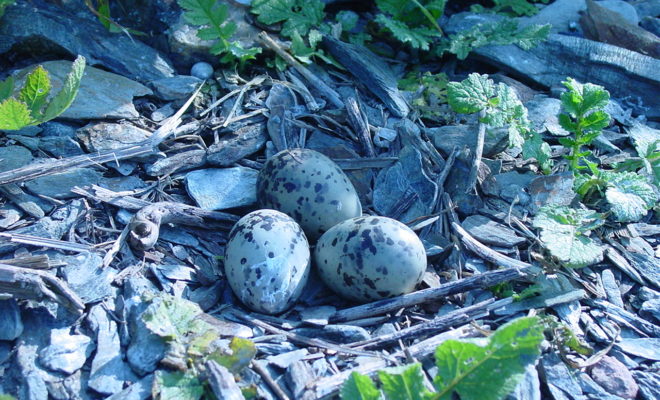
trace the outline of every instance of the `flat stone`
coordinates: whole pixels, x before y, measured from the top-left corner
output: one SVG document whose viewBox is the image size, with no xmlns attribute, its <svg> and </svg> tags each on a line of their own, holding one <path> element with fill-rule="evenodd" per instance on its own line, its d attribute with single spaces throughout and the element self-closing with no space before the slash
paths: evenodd
<svg viewBox="0 0 660 400">
<path fill-rule="evenodd" d="M 635 8 L 631 3 L 625 1 L 619 0 L 600 0 L 597 4 L 617 13 L 627 22 L 633 25 L 638 25 L 640 21 L 639 17 Z"/>
<path fill-rule="evenodd" d="M 150 305 L 137 298 L 130 300 L 136 304 L 132 307 L 127 321 L 130 335 L 130 343 L 126 352 L 127 360 L 134 372 L 141 376 L 155 371 L 160 361 L 165 355 L 168 345 L 163 338 L 151 332 L 146 326 L 141 317 L 143 312 Z"/>
<path fill-rule="evenodd" d="M 651 300 L 645 301 L 642 305 L 640 309 L 640 315 L 646 318 L 655 319 L 656 323 L 660 323 L 660 299 L 655 299 Z"/>
<path fill-rule="evenodd" d="M 145 141 L 151 137 L 151 133 L 145 130 L 130 124 L 123 123 L 93 122 L 77 130 L 76 135 L 88 152 L 99 152 L 109 150 L 115 150 L 130 146 Z"/>
<path fill-rule="evenodd" d="M 132 103 L 133 97 L 149 95 L 153 92 L 145 86 L 120 75 L 87 66 L 84 73 L 77 96 L 69 108 L 58 117 L 73 119 L 133 119 L 140 116 Z M 52 87 L 51 96 L 59 91 L 67 74 L 71 71 L 71 61 L 58 60 L 40 63 L 49 73 Z M 22 86 L 22 80 L 26 74 L 33 70 L 38 65 L 32 65 L 17 72 L 17 86 Z"/>
<path fill-rule="evenodd" d="M 529 195 L 531 199 L 529 206 L 530 210 L 535 214 L 542 207 L 546 205 L 570 205 L 576 197 L 573 187 L 574 178 L 570 172 L 558 173 L 560 174 L 537 176 L 529 183 Z"/>
<path fill-rule="evenodd" d="M 590 398 L 594 398 L 600 400 L 621 400 L 622 398 L 618 396 L 611 394 L 607 391 L 586 373 L 582 372 L 575 375 L 582 389 L 584 394 Z"/>
<path fill-rule="evenodd" d="M 0 149 L 0 172 L 3 172 L 22 167 L 30 163 L 33 159 L 32 152 L 23 146 L 2 146 Z"/>
<path fill-rule="evenodd" d="M 628 354 L 645 358 L 649 360 L 660 361 L 660 338 L 623 338 L 614 345 L 622 351 Z"/>
<path fill-rule="evenodd" d="M 28 2 L 18 2 L 6 8 L 3 22 L 0 26 L 0 54 L 9 52 L 18 47 L 29 52 L 33 47 L 38 54 L 50 53 L 59 54 L 65 51 L 73 55 L 80 54 L 86 58 L 88 65 L 101 65 L 117 74 L 144 82 L 173 75 L 174 70 L 165 56 L 140 41 L 123 34 L 111 33 L 94 18 L 89 19 L 66 12 L 61 7 L 43 2 L 38 5 Z M 113 86 L 103 86 L 112 92 L 114 84 L 112 80 L 106 83 Z M 83 96 L 84 102 L 90 101 L 91 97 Z M 80 92 L 77 98 L 82 98 Z"/>
<path fill-rule="evenodd" d="M 491 176 L 483 181 L 482 188 L 486 194 L 496 197 L 499 197 L 509 202 L 517 202 L 522 205 L 527 205 L 531 201 L 530 197 L 527 193 L 527 189 L 532 180 L 537 176 L 533 174 L 524 174 L 512 171 Z"/>
<path fill-rule="evenodd" d="M 150 374 L 141 379 L 135 383 L 129 386 L 123 390 L 107 398 L 106 400 L 145 400 L 151 397 L 152 393 L 151 389 L 153 385 L 154 375 Z"/>
<path fill-rule="evenodd" d="M 605 356 L 590 369 L 590 376 L 601 386 L 611 394 L 628 399 L 635 399 L 638 392 L 638 387 L 630 371 L 619 361 L 615 358 L 609 356 Z"/>
<path fill-rule="evenodd" d="M 462 223 L 463 228 L 478 240 L 486 244 L 508 248 L 513 247 L 525 242 L 527 239 L 518 236 L 514 230 L 502 224 L 496 222 L 482 215 L 473 215 L 466 218 Z"/>
<path fill-rule="evenodd" d="M 31 180 L 25 183 L 25 187 L 33 193 L 58 199 L 70 199 L 79 196 L 70 191 L 76 186 L 82 187 L 94 184 L 118 192 L 131 190 L 146 186 L 145 183 L 135 176 L 108 178 L 103 177 L 102 173 L 91 168 L 76 168 L 68 171 L 56 174 L 44 176 Z"/>
<path fill-rule="evenodd" d="M 652 287 L 660 288 L 660 268 L 658 268 L 658 259 L 653 255 L 646 254 L 639 252 L 626 252 L 625 254 L 631 264 L 649 283 Z"/>
<path fill-rule="evenodd" d="M 308 307 L 300 311 L 300 316 L 301 320 L 309 324 L 322 326 L 327 325 L 329 320 L 336 312 L 336 307 L 332 306 L 317 306 L 313 307 Z"/>
<path fill-rule="evenodd" d="M 214 143 L 208 148 L 207 155 L 207 162 L 213 165 L 223 167 L 228 167 L 243 158 L 253 154 L 260 150 L 264 147 L 268 137 L 266 130 L 266 124 L 262 123 L 248 125 L 221 136 L 218 142 Z"/>
<path fill-rule="evenodd" d="M 391 166 L 380 171 L 376 179 L 373 195 L 373 207 L 381 215 L 391 217 L 403 221 L 410 221 L 418 217 L 431 213 L 438 190 L 437 185 L 425 174 L 422 163 L 422 157 L 419 151 L 411 146 L 406 146 L 399 152 L 399 160 Z"/>
<path fill-rule="evenodd" d="M 242 167 L 233 167 L 235 168 L 215 169 L 207 169 L 194 171 L 187 174 L 185 180 L 188 193 L 195 201 L 200 208 L 211 210 L 223 210 L 229 208 L 245 206 L 256 203 L 256 183 L 258 171 L 250 168 Z"/>
<path fill-rule="evenodd" d="M 558 118 L 561 108 L 561 101 L 558 99 L 548 97 L 544 95 L 537 95 L 531 100 L 524 104 L 528 109 L 529 119 L 534 130 L 540 133 L 547 132 L 555 136 L 565 136 L 569 135 L 569 132 L 562 128 L 559 123 Z"/>
<path fill-rule="evenodd" d="M 370 339 L 371 335 L 362 327 L 350 325 L 327 325 L 322 330 L 321 336 L 327 340 L 338 343 L 351 343 Z"/>
<path fill-rule="evenodd" d="M 156 96 L 165 101 L 176 100 L 187 98 L 200 86 L 202 80 L 193 76 L 177 75 L 172 77 L 164 78 L 152 81 L 150 85 L 155 92 Z"/>
<path fill-rule="evenodd" d="M 548 353 L 541 360 L 540 374 L 548 389 L 553 398 L 557 400 L 566 400 L 579 399 L 583 398 L 582 394 L 582 390 L 578 383 L 574 372 L 568 368 L 566 364 L 562 361 L 556 353 Z"/>
<path fill-rule="evenodd" d="M 292 364 L 303 359 L 304 357 L 308 355 L 308 349 L 300 349 L 289 352 L 267 357 L 269 363 L 283 369 L 287 368 Z"/>
<path fill-rule="evenodd" d="M 20 221 L 22 214 L 18 209 L 10 205 L 4 205 L 0 207 L 0 228 L 6 229 L 14 224 L 19 221 Z"/>
<path fill-rule="evenodd" d="M 129 365 L 124 361 L 116 322 L 112 319 L 108 317 L 108 312 L 105 310 L 103 305 L 95 305 L 89 312 L 88 319 L 91 329 L 95 332 L 97 349 L 91 365 L 89 383 L 89 387 L 102 394 L 109 395 L 122 391 L 126 383 L 132 383 L 139 380 L 131 370 Z"/>
<path fill-rule="evenodd" d="M 525 368 L 525 372 L 522 379 L 511 394 L 505 399 L 510 400 L 541 400 L 541 392 L 539 375 L 535 365 L 529 365 Z"/>
<path fill-rule="evenodd" d="M 105 268 L 102 267 L 103 259 L 98 253 L 87 252 L 72 256 L 66 258 L 66 265 L 62 270 L 63 276 L 73 291 L 82 299 L 85 304 L 97 302 L 114 295 L 116 289 L 112 287 L 112 282 L 118 272 L 114 268 L 109 267 Z"/>
<path fill-rule="evenodd" d="M 620 307 L 625 307 L 621 296 L 621 292 L 617 283 L 616 282 L 614 275 L 610 269 L 604 269 L 601 275 L 604 288 L 608 299 L 611 303 L 616 305 Z"/>
<path fill-rule="evenodd" d="M 15 299 L 9 299 L 7 300 L 0 300 L 0 328 L 0 341 L 12 341 L 21 335 L 24 328 L 19 307 Z"/>
<path fill-rule="evenodd" d="M 85 154 L 78 142 L 69 137 L 61 136 L 40 137 L 38 144 L 39 149 L 55 158 L 65 158 Z"/>
<path fill-rule="evenodd" d="M 643 400 L 656 400 L 660 398 L 660 375 L 656 372 L 633 371 L 633 375 L 639 388 L 640 398 Z"/>
<path fill-rule="evenodd" d="M 443 156 L 448 157 L 455 147 L 459 150 L 466 146 L 470 149 L 475 148 L 477 137 L 476 133 L 479 128 L 475 125 L 447 125 L 445 126 L 424 129 L 426 134 L 431 138 L 436 148 L 441 152 Z M 505 130 L 495 130 L 486 134 L 483 152 L 483 157 L 492 157 L 504 151 L 508 148 L 508 135 Z"/>
<path fill-rule="evenodd" d="M 586 4 L 585 0 L 557 0 L 545 6 L 535 16 L 519 18 L 520 24 L 526 26 L 536 24 L 543 24 L 550 23 L 552 26 L 551 31 L 556 33 L 559 32 L 567 32 L 571 30 L 573 26 L 576 26 L 580 17 L 580 13 L 586 10 Z"/>
<path fill-rule="evenodd" d="M 69 374 L 73 373 L 82 367 L 94 348 L 94 344 L 88 335 L 70 335 L 68 327 L 63 329 L 55 329 L 51 331 L 51 336 L 50 345 L 42 350 L 39 355 L 39 359 L 42 364 L 48 368 L 55 371 L 60 371 Z"/>
</svg>

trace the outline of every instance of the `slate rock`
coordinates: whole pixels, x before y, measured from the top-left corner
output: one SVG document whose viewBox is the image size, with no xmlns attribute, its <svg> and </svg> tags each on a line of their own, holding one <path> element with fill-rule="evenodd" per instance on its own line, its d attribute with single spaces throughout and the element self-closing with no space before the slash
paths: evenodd
<svg viewBox="0 0 660 400">
<path fill-rule="evenodd" d="M 151 397 L 152 393 L 152 389 L 154 377 L 153 373 L 145 376 L 141 379 L 135 383 L 127 387 L 123 390 L 107 398 L 106 400 L 145 400 Z"/>
<path fill-rule="evenodd" d="M 110 395 L 122 391 L 126 383 L 132 383 L 138 380 L 131 370 L 129 365 L 123 359 L 123 355 L 116 322 L 108 316 L 108 312 L 104 308 L 104 306 L 99 304 L 92 307 L 88 315 L 88 320 L 90 327 L 96 335 L 96 352 L 92 361 L 88 386 L 98 392 L 105 395 Z"/>
<path fill-rule="evenodd" d="M 22 214 L 18 209 L 10 205 L 4 205 L 0 207 L 0 228 L 6 229 L 14 224 L 19 221 L 20 221 Z"/>
<path fill-rule="evenodd" d="M 195 201 L 200 208 L 211 210 L 222 210 L 230 208 L 250 205 L 256 203 L 256 184 L 258 172 L 252 168 L 240 167 L 233 168 L 197 170 L 186 174 L 186 187 L 189 194 Z"/>
<path fill-rule="evenodd" d="M 573 187 L 574 180 L 571 172 L 566 172 L 557 174 L 540 176 L 533 178 L 529 185 L 529 195 L 531 199 L 529 206 L 530 210 L 535 214 L 542 207 L 546 205 L 570 205 L 576 197 Z"/>
<path fill-rule="evenodd" d="M 466 146 L 470 149 L 474 149 L 476 145 L 478 127 L 475 125 L 448 125 L 439 127 L 426 128 L 424 133 L 432 139 L 434 146 L 441 152 L 443 156 L 448 157 L 455 147 L 459 150 Z M 508 135 L 505 130 L 495 130 L 486 134 L 483 152 L 483 157 L 492 157 L 504 151 L 508 148 Z"/>
<path fill-rule="evenodd" d="M 622 398 L 618 396 L 611 394 L 602 387 L 586 373 L 582 372 L 575 375 L 583 391 L 587 398 L 591 398 L 601 400 L 621 400 Z"/>
<path fill-rule="evenodd" d="M 129 308 L 127 319 L 130 338 L 130 343 L 126 352 L 127 360 L 134 372 L 141 376 L 155 371 L 160 361 L 165 355 L 168 345 L 163 338 L 151 332 L 142 319 L 142 314 L 149 305 L 140 298 L 141 294 L 147 291 L 151 291 L 154 285 L 147 281 L 135 280 L 136 287 L 129 291 L 125 289 L 125 294 L 132 304 Z"/>
<path fill-rule="evenodd" d="M 406 146 L 399 152 L 399 160 L 391 166 L 380 171 L 376 179 L 373 195 L 373 207 L 381 215 L 404 221 L 409 221 L 421 216 L 430 214 L 438 191 L 436 183 L 428 177 L 424 171 L 420 152 L 411 146 Z"/>
<path fill-rule="evenodd" d="M 63 329 L 55 329 L 50 332 L 51 336 L 50 345 L 39 352 L 39 361 L 48 368 L 54 371 L 60 371 L 69 374 L 73 373 L 82 367 L 91 353 L 94 349 L 94 343 L 89 336 L 76 334 L 72 335 L 68 327 Z"/>
<path fill-rule="evenodd" d="M 72 256 L 66 257 L 66 265 L 62 270 L 63 275 L 72 290 L 82 299 L 85 304 L 96 302 L 115 295 L 115 288 L 113 288 L 112 283 L 117 273 L 115 269 L 110 267 L 102 268 L 103 259 L 99 254 L 91 252 L 87 252 Z"/>
<path fill-rule="evenodd" d="M 498 197 L 509 202 L 517 202 L 522 205 L 527 205 L 531 201 L 530 197 L 527 193 L 527 189 L 529 185 L 537 176 L 533 174 L 524 174 L 514 171 L 489 176 L 483 181 L 482 188 L 485 193 L 491 196 Z"/>
<path fill-rule="evenodd" d="M 608 299 L 611 303 L 616 305 L 620 307 L 624 307 L 623 301 L 621 296 L 621 292 L 614 276 L 614 275 L 610 269 L 605 269 L 601 274 L 602 281 L 604 289 Z"/>
<path fill-rule="evenodd" d="M 398 89 L 396 77 L 386 63 L 376 55 L 364 47 L 343 42 L 330 36 L 326 35 L 323 38 L 323 45 L 334 58 L 340 63 L 362 84 L 381 100 L 394 116 L 402 118 L 406 116 L 410 110 L 404 97 Z"/>
<path fill-rule="evenodd" d="M 287 368 L 292 364 L 303 359 L 304 357 L 308 355 L 308 349 L 299 349 L 293 351 L 275 355 L 269 356 L 266 358 L 269 362 L 271 364 L 283 369 Z"/>
<path fill-rule="evenodd" d="M 640 22 L 640 27 L 641 27 L 646 30 L 655 35 L 660 37 L 660 18 L 647 16 L 647 17 L 642 18 Z"/>
<path fill-rule="evenodd" d="M 88 65 L 101 65 L 111 71 L 131 79 L 137 79 L 144 82 L 173 75 L 173 68 L 165 56 L 140 41 L 123 34 L 111 33 L 94 18 L 88 19 L 79 17 L 65 11 L 61 8 L 42 1 L 36 2 L 17 2 L 12 6 L 6 8 L 3 22 L 0 26 L 0 55 L 21 47 L 25 51 L 47 52 L 61 55 L 63 50 L 72 55 L 83 55 L 87 60 Z M 102 85 L 111 91 L 113 86 Z M 107 84 L 114 84 L 111 80 Z M 82 97 L 80 92 L 78 98 Z"/>
<path fill-rule="evenodd" d="M 660 361 L 660 338 L 623 338 L 615 344 L 615 347 L 628 354 L 644 358 L 655 361 Z"/>
<path fill-rule="evenodd" d="M 552 352 L 543 356 L 540 365 L 540 369 L 541 377 L 546 385 L 552 397 L 557 400 L 569 400 L 582 398 L 582 390 L 575 376 L 575 372 L 569 369 L 556 353 Z"/>
<path fill-rule="evenodd" d="M 92 67 L 86 66 L 77 96 L 69 108 L 67 108 L 58 118 L 81 119 L 136 119 L 139 115 L 132 102 L 133 97 L 149 95 L 153 93 L 145 86 L 122 76 Z M 58 60 L 40 63 L 49 73 L 52 87 L 50 97 L 59 91 L 67 74 L 71 71 L 71 61 Z M 33 65 L 17 71 L 17 87 L 22 85 L 22 81 L 27 73 L 31 72 L 37 65 Z"/>
<path fill-rule="evenodd" d="M 590 375 L 596 382 L 610 393 L 617 396 L 628 399 L 633 399 L 637 397 L 638 387 L 630 371 L 619 361 L 615 358 L 608 356 L 604 356 L 600 361 L 590 368 Z"/>
<path fill-rule="evenodd" d="M 321 305 L 323 306 L 308 307 L 300 311 L 300 317 L 302 321 L 312 325 L 316 325 L 323 326 L 327 325 L 329 320 L 336 312 L 336 307 L 328 305 Z"/>
<path fill-rule="evenodd" d="M 600 0 L 597 4 L 619 14 L 624 20 L 630 24 L 634 25 L 638 25 L 640 21 L 637 11 L 634 6 L 630 3 L 626 1 L 618 0 Z"/>
<path fill-rule="evenodd" d="M 572 27 L 576 26 L 580 16 L 580 13 L 586 10 L 586 4 L 585 0 L 557 0 L 545 6 L 534 16 L 519 18 L 521 27 L 536 24 L 544 24 L 549 23 L 552 25 L 551 32 L 556 33 L 561 32 L 565 33 L 571 31 Z"/>
<path fill-rule="evenodd" d="M 49 136 L 40 138 L 38 145 L 39 149 L 55 158 L 64 158 L 76 156 L 84 154 L 84 152 L 78 142 L 67 136 Z"/>
<path fill-rule="evenodd" d="M 12 341 L 21 335 L 24 328 L 21 316 L 20 308 L 14 299 L 9 299 L 7 300 L 0 300 L 0 341 Z"/>
<path fill-rule="evenodd" d="M 0 172 L 3 172 L 18 168 L 28 164 L 33 160 L 32 152 L 24 147 L 22 146 L 11 145 L 9 146 L 4 146 L 0 147 Z"/>
<path fill-rule="evenodd" d="M 207 153 L 207 161 L 212 165 L 223 167 L 230 166 L 243 158 L 253 154 L 262 149 L 268 139 L 265 123 L 257 123 L 244 126 L 226 134 L 222 135 L 218 141 L 209 146 Z"/>
<path fill-rule="evenodd" d="M 625 254 L 631 264 L 650 284 L 656 288 L 660 288 L 660 268 L 658 268 L 658 258 L 650 255 L 638 252 L 626 252 Z"/>
<path fill-rule="evenodd" d="M 660 398 L 660 374 L 657 372 L 633 371 L 633 375 L 638 385 L 639 389 L 640 398 L 643 400 L 656 400 Z"/>
<path fill-rule="evenodd" d="M 529 365 L 525 368 L 525 372 L 522 379 L 511 394 L 505 399 L 510 400 L 541 400 L 541 392 L 539 375 L 535 365 Z"/>
<path fill-rule="evenodd" d="M 101 122 L 99 123 L 93 122 L 77 130 L 76 136 L 85 147 L 88 152 L 100 152 L 108 150 L 115 150 L 123 148 L 143 142 L 151 137 L 151 133 L 145 130 L 130 124 Z"/>
<path fill-rule="evenodd" d="M 25 187 L 33 193 L 59 199 L 69 199 L 79 196 L 70 191 L 76 186 L 82 187 L 95 184 L 114 191 L 126 191 L 146 186 L 145 183 L 135 176 L 110 178 L 103 177 L 102 173 L 91 168 L 76 168 L 68 171 L 56 174 L 44 176 L 31 180 L 25 183 Z"/>
<path fill-rule="evenodd" d="M 473 215 L 466 218 L 462 223 L 463 228 L 478 240 L 483 243 L 506 248 L 511 248 L 525 242 L 527 239 L 518 236 L 514 230 L 502 224 L 496 222 L 482 215 Z"/>
<path fill-rule="evenodd" d="M 529 119 L 534 130 L 540 133 L 547 132 L 555 136 L 566 136 L 570 133 L 560 126 L 558 116 L 561 110 L 561 101 L 558 99 L 548 97 L 544 95 L 536 95 L 532 100 L 524 103 L 528 110 Z"/>
<path fill-rule="evenodd" d="M 337 343 L 351 343 L 370 339 L 371 337 L 367 330 L 359 326 L 347 325 L 326 325 L 321 332 L 321 337 L 329 341 Z"/>
<path fill-rule="evenodd" d="M 654 318 L 656 323 L 660 323 L 660 299 L 654 299 L 650 300 L 644 302 L 641 307 L 640 311 L 640 315 L 645 318 L 652 320 Z"/>
<path fill-rule="evenodd" d="M 188 98 L 201 84 L 202 80 L 196 77 L 192 76 L 176 75 L 176 76 L 154 80 L 150 84 L 154 91 L 156 96 L 165 101 L 176 100 Z"/>
</svg>

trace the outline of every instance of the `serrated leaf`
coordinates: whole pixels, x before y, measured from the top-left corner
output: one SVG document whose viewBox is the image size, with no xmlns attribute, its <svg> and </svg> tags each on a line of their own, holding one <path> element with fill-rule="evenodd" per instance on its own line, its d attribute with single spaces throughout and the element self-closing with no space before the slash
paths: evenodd
<svg viewBox="0 0 660 400">
<path fill-rule="evenodd" d="M 24 102 L 11 98 L 9 98 L 0 103 L 0 130 L 18 130 L 33 124 L 28 107 Z"/>
<path fill-rule="evenodd" d="M 631 172 L 604 172 L 603 177 L 608 183 L 608 187 L 605 193 L 605 197 L 609 204 L 616 221 L 621 222 L 636 222 L 646 215 L 648 209 L 652 208 L 659 199 L 652 186 L 648 183 L 644 177 Z"/>
<path fill-rule="evenodd" d="M 324 4 L 319 0 L 252 0 L 251 12 L 258 15 L 258 21 L 268 25 L 283 22 L 281 34 L 286 37 L 291 37 L 296 30 L 302 35 L 306 35 L 309 30 L 313 27 L 319 26 L 323 22 L 324 16 Z"/>
<path fill-rule="evenodd" d="M 540 345 L 543 340 L 543 325 L 538 317 L 523 317 L 505 324 L 489 337 L 484 347 L 473 341 L 466 341 L 447 340 L 438 347 L 435 353 L 438 370 L 434 383 L 439 392 L 436 398 L 444 400 L 450 400 L 455 392 L 463 400 L 500 400 L 514 389 L 523 376 L 527 366 L 535 363 L 540 354 Z"/>
<path fill-rule="evenodd" d="M 142 319 L 148 329 L 153 333 L 169 341 L 175 341 L 180 340 L 189 333 L 195 333 L 200 334 L 209 329 L 205 322 L 195 318 L 203 312 L 200 307 L 194 302 L 166 294 L 162 294 L 153 301 L 142 314 Z"/>
<path fill-rule="evenodd" d="M 390 18 L 383 14 L 378 14 L 375 21 L 390 31 L 395 38 L 403 43 L 407 43 L 413 48 L 425 50 L 429 50 L 429 45 L 434 38 L 439 37 L 439 32 L 433 29 L 424 26 L 412 27 L 401 21 Z"/>
<path fill-rule="evenodd" d="M 475 73 L 471 73 L 466 79 L 461 82 L 450 82 L 447 86 L 448 103 L 455 112 L 469 114 L 477 112 L 488 107 L 490 99 L 495 96 L 495 86 L 492 80 L 488 79 L 488 75 L 482 75 Z"/>
<path fill-rule="evenodd" d="M 541 208 L 533 222 L 533 226 L 541 229 L 540 237 L 543 244 L 561 263 L 568 267 L 575 268 L 591 265 L 602 260 L 603 252 L 602 247 L 592 240 L 588 235 L 590 230 L 600 225 L 604 222 L 601 215 L 591 210 L 575 209 L 565 206 L 548 205 Z"/>
<path fill-rule="evenodd" d="M 247 339 L 237 337 L 233 337 L 229 345 L 231 352 L 229 354 L 221 351 L 217 351 L 209 355 L 208 359 L 216 361 L 219 364 L 225 367 L 232 373 L 237 374 L 250 364 L 250 363 L 256 354 L 256 348 L 253 342 Z"/>
<path fill-rule="evenodd" d="M 430 392 L 424 387 L 424 381 L 423 372 L 421 368 L 421 364 L 414 364 L 412 365 L 389 368 L 378 371 L 378 376 L 382 385 L 382 390 L 388 400 L 424 400 Z"/>
<path fill-rule="evenodd" d="M 5 100 L 10 97 L 13 93 L 14 87 L 14 79 L 11 75 L 4 80 L 5 81 L 0 81 L 0 102 L 4 101 Z"/>
<path fill-rule="evenodd" d="M 24 85 L 19 94 L 19 99 L 25 103 L 33 116 L 37 119 L 46 100 L 51 88 L 50 80 L 48 72 L 40 65 L 27 75 Z"/>
<path fill-rule="evenodd" d="M 660 130 L 654 129 L 636 122 L 628 131 L 633 142 L 635 148 L 639 156 L 646 158 L 652 154 L 660 150 Z"/>
<path fill-rule="evenodd" d="M 76 97 L 83 75 L 86 61 L 84 57 L 78 56 L 72 64 L 71 70 L 67 75 L 59 92 L 51 99 L 50 99 L 42 116 L 41 117 L 39 122 L 45 122 L 55 118 L 65 111 L 69 107 Z"/>
<path fill-rule="evenodd" d="M 201 398 L 204 393 L 204 388 L 202 383 L 196 375 L 190 371 L 184 372 L 178 371 L 168 372 L 170 371 L 157 370 L 155 374 L 152 390 L 152 395 L 155 400 L 197 400 Z"/>
<path fill-rule="evenodd" d="M 382 394 L 376 387 L 373 381 L 369 377 L 356 372 L 352 372 L 348 379 L 343 383 L 340 393 L 340 398 L 343 400 L 378 400 L 382 399 Z"/>
<path fill-rule="evenodd" d="M 536 132 L 532 131 L 529 135 L 522 147 L 523 155 L 526 160 L 531 158 L 536 159 L 544 173 L 549 174 L 553 164 L 551 157 L 552 157 L 551 148 L 547 143 L 543 141 L 541 135 Z"/>
<path fill-rule="evenodd" d="M 605 128 L 610 124 L 610 117 L 608 113 L 599 110 L 591 113 L 582 119 L 580 123 L 580 127 L 585 131 L 600 131 Z M 587 143 L 591 142 L 590 139 Z"/>
<path fill-rule="evenodd" d="M 551 24 L 546 24 L 542 25 L 529 25 L 517 31 L 512 38 L 515 44 L 524 50 L 529 50 L 539 45 L 542 41 L 546 40 L 551 30 Z"/>
<path fill-rule="evenodd" d="M 307 47 L 304 40 L 300 34 L 295 30 L 291 38 L 291 45 L 290 49 L 292 54 L 299 60 L 304 63 L 311 63 L 311 58 L 314 54 L 314 49 Z"/>
</svg>

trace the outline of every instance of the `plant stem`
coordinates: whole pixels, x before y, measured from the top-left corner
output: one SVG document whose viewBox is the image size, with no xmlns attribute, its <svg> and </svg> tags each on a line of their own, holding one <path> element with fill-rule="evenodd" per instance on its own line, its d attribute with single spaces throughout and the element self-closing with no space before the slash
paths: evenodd
<svg viewBox="0 0 660 400">
<path fill-rule="evenodd" d="M 485 139 L 486 128 L 486 124 L 480 121 L 485 117 L 485 109 L 482 109 L 479 113 L 479 121 L 477 139 L 474 152 L 474 157 L 470 172 L 467 183 L 466 189 L 466 193 L 476 192 L 476 185 L 478 174 L 478 172 L 482 157 Z"/>
<path fill-rule="evenodd" d="M 417 0 L 412 0 L 413 3 L 421 10 L 424 15 L 431 23 L 440 34 L 440 35 L 444 35 L 444 33 L 442 29 L 437 22 L 431 13 Z"/>
<path fill-rule="evenodd" d="M 577 173 L 579 169 L 579 159 L 578 155 L 581 151 L 581 147 L 580 145 L 582 138 L 582 130 L 579 128 L 580 120 L 578 117 L 578 127 L 575 132 L 575 140 L 572 146 L 571 150 L 570 169 L 575 173 Z"/>
</svg>

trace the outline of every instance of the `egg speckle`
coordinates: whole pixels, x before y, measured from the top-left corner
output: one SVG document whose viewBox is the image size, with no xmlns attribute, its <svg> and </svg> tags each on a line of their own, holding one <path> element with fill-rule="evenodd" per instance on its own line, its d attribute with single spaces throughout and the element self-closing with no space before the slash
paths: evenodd
<svg viewBox="0 0 660 400">
<path fill-rule="evenodd" d="M 367 302 L 412 292 L 422 279 L 426 268 L 426 254 L 422 242 L 414 232 L 401 222 L 386 217 L 372 216 L 355 218 L 341 222 L 330 229 L 319 238 L 314 253 L 314 262 L 323 281 L 334 291 L 345 298 L 360 302 Z"/>
<path fill-rule="evenodd" d="M 300 226 L 291 218 L 285 214 L 275 210 L 257 210 L 246 215 L 237 222 L 231 230 L 225 250 L 224 266 L 227 280 L 234 293 L 248 307 L 256 311 L 269 314 L 277 314 L 292 306 L 300 295 L 308 278 L 310 266 L 310 252 L 308 242 Z"/>
<path fill-rule="evenodd" d="M 277 209 L 289 215 L 299 223 L 310 240 L 314 240 L 331 227 L 347 219 L 360 216 L 362 209 L 356 190 L 345 174 L 332 160 L 320 153 L 309 149 L 290 149 L 279 152 L 266 162 L 257 179 L 257 199 L 261 207 Z"/>
</svg>

